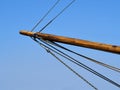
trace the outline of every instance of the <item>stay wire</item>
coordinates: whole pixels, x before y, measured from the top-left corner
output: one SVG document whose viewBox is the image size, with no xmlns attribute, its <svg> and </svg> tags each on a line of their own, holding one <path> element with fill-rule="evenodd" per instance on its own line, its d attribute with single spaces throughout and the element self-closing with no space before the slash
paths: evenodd
<svg viewBox="0 0 120 90">
<path fill-rule="evenodd" d="M 69 7 L 77 0 L 72 0 L 66 7 L 61 10 L 63 11 L 61 11 L 52 19 L 41 29 L 38 31 L 41 32 L 49 25 L 59 16 Z"/>
<path fill-rule="evenodd" d="M 103 66 L 107 68 L 117 72 L 120 73 L 120 69 L 116 67 L 106 64 L 102 62 L 96 60 L 92 58 L 86 56 L 78 53 L 65 47 L 64 47 L 61 45 L 57 43 L 50 41 L 48 41 L 49 43 L 63 49 L 77 55 L 81 57 L 86 59 L 87 60 L 91 61 L 95 63 Z"/>
<path fill-rule="evenodd" d="M 79 74 L 69 66 L 59 58 L 53 53 L 49 50 L 47 52 L 49 53 L 54 57 L 65 66 L 71 71 L 84 81 L 89 85 L 96 90 L 99 90 L 87 80 L 82 76 Z"/>
<path fill-rule="evenodd" d="M 54 50 L 49 47 L 39 42 L 39 41 L 36 40 L 36 39 L 32 38 L 35 42 L 37 42 L 42 48 L 44 48 L 47 52 L 50 53 L 52 56 L 54 56 L 58 61 L 61 62 L 63 65 L 66 66 L 69 70 L 72 71 L 74 74 L 77 75 L 78 77 L 81 78 L 82 80 L 85 81 L 87 84 L 90 85 L 91 87 L 94 88 L 95 90 L 99 90 L 93 85 L 91 83 L 79 74 L 69 66 L 65 63 L 59 58 L 54 53 L 55 53 L 67 59 L 69 58 L 65 57 L 61 54 L 53 50 Z M 51 52 L 51 51 L 53 51 Z M 53 53 L 53 52 L 55 52 Z"/>
<path fill-rule="evenodd" d="M 51 47 L 51 48 L 54 48 L 52 49 L 53 51 L 56 53 L 60 54 L 62 56 L 70 61 L 76 64 L 77 65 L 87 70 L 90 72 L 98 76 L 99 77 L 120 88 L 120 84 L 119 84 L 113 81 L 114 81 L 101 74 L 89 67 L 84 64 L 78 61 L 79 61 L 71 57 L 72 57 L 65 53 L 50 45 L 47 42 L 41 39 L 38 40 L 42 41 L 43 43 L 49 46 L 48 48 Z M 54 51 L 53 49 L 55 49 Z M 58 51 L 57 53 L 56 51 Z M 55 50 L 57 50 L 55 51 Z M 59 52 L 59 53 L 58 52 Z M 61 53 L 61 54 L 60 53 Z"/>
<path fill-rule="evenodd" d="M 37 26 L 45 19 L 48 15 L 55 7 L 60 1 L 61 0 L 57 0 L 56 2 L 47 12 L 36 24 L 32 29 L 31 32 L 34 31 Z"/>
</svg>

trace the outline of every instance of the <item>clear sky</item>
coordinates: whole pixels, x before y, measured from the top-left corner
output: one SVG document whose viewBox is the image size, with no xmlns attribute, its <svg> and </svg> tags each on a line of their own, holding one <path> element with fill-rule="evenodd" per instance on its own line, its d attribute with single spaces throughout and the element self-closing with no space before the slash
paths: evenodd
<svg viewBox="0 0 120 90">
<path fill-rule="evenodd" d="M 28 37 L 23 36 L 19 34 L 20 29 L 31 30 L 35 24 L 47 11 L 53 4 L 57 0 L 0 0 L 0 29 L 1 33 L 0 38 L 1 44 L 0 51 L 0 90 L 94 90 L 90 86 L 80 79 L 60 63 L 37 44 Z M 48 33 L 59 35 L 67 36 L 77 38 L 93 41 L 100 42 L 117 45 L 120 45 L 120 39 L 119 41 L 120 33 L 120 0 L 77 0 L 70 8 L 54 21 L 51 25 L 46 28 L 43 32 Z M 120 68 L 120 56 L 115 54 L 108 53 L 84 48 L 71 46 L 66 46 L 73 50 L 91 57 L 97 59 L 97 60 L 111 65 Z M 70 63 L 69 63 L 72 67 L 93 84 L 100 90 L 119 90 L 120 88 L 117 87 L 92 74 L 85 70 Z M 85 64 L 120 84 L 120 74 L 95 64 L 73 55 L 76 58 Z M 36 30 L 37 31 L 49 20 L 57 14 L 70 0 L 61 0 L 60 4 L 54 9 L 46 19 Z"/>
</svg>

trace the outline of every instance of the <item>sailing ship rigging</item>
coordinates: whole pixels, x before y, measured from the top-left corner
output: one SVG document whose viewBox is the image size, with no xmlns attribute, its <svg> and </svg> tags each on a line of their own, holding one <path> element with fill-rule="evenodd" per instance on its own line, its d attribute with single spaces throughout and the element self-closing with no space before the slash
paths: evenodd
<svg viewBox="0 0 120 90">
<path fill-rule="evenodd" d="M 77 39 L 69 37 L 60 36 L 49 34 L 42 33 L 42 31 L 46 29 L 47 25 L 48 26 L 60 16 L 65 11 L 77 0 L 73 0 L 68 3 L 58 14 L 46 23 L 38 32 L 34 32 L 34 31 L 49 14 L 60 2 L 62 0 L 57 0 L 53 5 L 46 13 L 37 23 L 30 31 L 22 30 L 21 29 L 20 34 L 28 36 L 37 43 L 49 53 L 53 56 L 61 63 L 65 66 L 80 78 L 93 88 L 93 89 L 98 90 L 98 88 L 89 81 L 82 76 L 73 69 L 58 57 L 60 56 L 79 66 L 92 73 L 106 81 L 114 85 L 119 88 L 120 88 L 120 84 L 114 81 L 93 69 L 82 63 L 78 60 L 77 60 L 73 57 L 72 57 L 68 54 L 60 50 L 62 49 L 67 51 L 73 54 L 75 54 L 85 59 L 93 62 L 107 68 L 117 72 L 118 73 L 120 73 L 120 69 L 116 67 L 106 64 L 102 62 L 98 61 L 97 60 L 84 55 L 78 53 L 59 44 L 59 43 L 63 43 L 77 46 L 99 50 L 111 53 L 118 54 L 119 56 L 120 52 L 120 46 L 114 45 L 106 44 L 95 42 L 85 40 Z"/>
</svg>

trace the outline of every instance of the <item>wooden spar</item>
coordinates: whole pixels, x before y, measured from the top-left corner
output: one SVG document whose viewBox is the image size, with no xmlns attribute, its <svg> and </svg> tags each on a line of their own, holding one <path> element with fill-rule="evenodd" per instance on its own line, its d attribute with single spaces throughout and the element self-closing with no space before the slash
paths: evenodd
<svg viewBox="0 0 120 90">
<path fill-rule="evenodd" d="M 113 45 L 100 43 L 96 42 L 93 42 L 85 40 L 78 39 L 61 36 L 58 36 L 50 34 L 46 34 L 37 32 L 38 33 L 32 32 L 22 30 L 21 29 L 20 34 L 28 36 L 34 37 L 35 33 L 37 37 L 38 38 L 42 38 L 42 39 L 56 42 L 68 44 L 82 47 L 94 49 L 104 51 L 113 53 L 120 54 L 120 46 Z"/>
</svg>

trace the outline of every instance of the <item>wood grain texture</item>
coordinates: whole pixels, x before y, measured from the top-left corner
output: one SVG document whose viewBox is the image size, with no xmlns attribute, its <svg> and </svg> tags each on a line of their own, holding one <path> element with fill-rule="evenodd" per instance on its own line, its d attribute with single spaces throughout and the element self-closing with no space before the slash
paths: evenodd
<svg viewBox="0 0 120 90">
<path fill-rule="evenodd" d="M 39 37 L 45 40 L 48 40 L 56 42 L 68 44 L 82 47 L 94 49 L 104 51 L 113 53 L 120 54 L 120 46 L 113 45 L 100 43 L 96 42 L 95 42 L 84 40 L 72 38 L 61 36 L 54 35 L 50 34 L 39 33 L 39 32 L 36 33 L 23 30 L 19 32 L 21 33 L 20 34 L 28 36 L 34 37 L 35 34 L 37 39 Z"/>
</svg>

